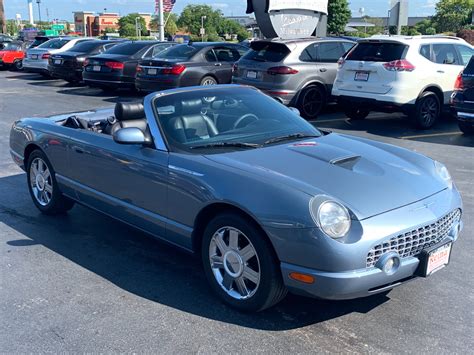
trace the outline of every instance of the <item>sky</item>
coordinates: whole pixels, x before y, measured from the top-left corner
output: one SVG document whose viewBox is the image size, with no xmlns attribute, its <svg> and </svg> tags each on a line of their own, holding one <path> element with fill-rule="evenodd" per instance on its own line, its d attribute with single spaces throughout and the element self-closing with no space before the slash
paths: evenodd
<svg viewBox="0 0 474 355">
<path fill-rule="evenodd" d="M 73 16 L 71 12 L 79 10 L 101 12 L 106 8 L 108 12 L 116 12 L 122 15 L 134 12 L 153 12 L 154 6 L 154 0 L 41 0 L 41 7 L 42 19 L 47 19 L 46 10 L 48 8 L 49 15 L 49 19 L 53 19 L 57 18 L 72 21 Z M 246 6 L 246 0 L 218 0 L 212 3 L 205 0 L 176 0 L 175 8 L 173 12 L 180 13 L 183 8 L 188 4 L 209 4 L 216 8 L 221 9 L 225 15 L 232 15 L 236 16 L 245 14 Z M 350 7 L 354 16 L 359 16 L 359 9 L 364 7 L 364 14 L 370 16 L 386 16 L 389 6 L 389 0 L 350 0 Z M 409 0 L 409 16 L 428 16 L 433 14 L 436 6 L 437 0 Z M 28 19 L 27 6 L 27 0 L 4 0 L 5 11 L 8 19 L 15 18 L 16 14 L 20 14 L 23 19 Z M 35 0 L 33 0 L 35 20 L 38 18 L 38 8 Z"/>
</svg>

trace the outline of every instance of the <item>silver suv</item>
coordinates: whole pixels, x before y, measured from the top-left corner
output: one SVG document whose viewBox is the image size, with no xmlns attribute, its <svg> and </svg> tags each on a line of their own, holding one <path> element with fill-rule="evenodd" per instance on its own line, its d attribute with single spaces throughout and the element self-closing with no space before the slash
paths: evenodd
<svg viewBox="0 0 474 355">
<path fill-rule="evenodd" d="M 341 38 L 309 38 L 293 40 L 264 40 L 251 42 L 251 50 L 234 65 L 233 72 L 233 83 L 254 86 L 286 105 L 297 107 L 305 119 L 315 119 L 330 98 L 332 88 L 338 68 L 337 61 L 354 46 L 355 42 Z"/>
</svg>

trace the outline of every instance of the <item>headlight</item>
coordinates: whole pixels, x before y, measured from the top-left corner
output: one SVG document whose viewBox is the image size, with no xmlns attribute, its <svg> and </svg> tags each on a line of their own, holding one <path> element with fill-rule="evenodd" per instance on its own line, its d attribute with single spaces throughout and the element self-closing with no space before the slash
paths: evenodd
<svg viewBox="0 0 474 355">
<path fill-rule="evenodd" d="M 452 187 L 453 183 L 452 178 L 448 170 L 445 165 L 437 161 L 434 162 L 435 166 L 436 172 L 439 177 L 446 182 L 450 189 Z"/>
<path fill-rule="evenodd" d="M 318 198 L 314 198 L 311 203 L 311 213 L 317 225 L 330 237 L 335 239 L 344 237 L 348 232 L 351 226 L 351 221 L 349 213 L 345 207 L 336 201 L 328 200 L 318 204 Z"/>
</svg>

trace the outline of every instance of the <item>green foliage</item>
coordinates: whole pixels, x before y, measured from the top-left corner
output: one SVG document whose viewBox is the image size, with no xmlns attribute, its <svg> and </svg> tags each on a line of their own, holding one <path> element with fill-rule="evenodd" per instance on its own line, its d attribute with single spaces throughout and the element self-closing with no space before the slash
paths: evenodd
<svg viewBox="0 0 474 355">
<path fill-rule="evenodd" d="M 436 33 L 436 29 L 433 27 L 428 27 L 425 31 L 425 33 L 423 34 L 428 35 L 435 35 Z"/>
<path fill-rule="evenodd" d="M 449 32 L 456 32 L 471 22 L 474 5 L 474 0 L 440 0 L 436 6 L 436 14 L 433 18 L 433 22 L 438 33 Z"/>
<path fill-rule="evenodd" d="M 6 23 L 6 33 L 12 36 L 18 34 L 19 30 L 19 28 L 16 21 L 14 20 L 7 20 Z"/>
<path fill-rule="evenodd" d="M 170 13 L 165 18 L 166 22 L 165 29 L 165 35 L 167 36 L 171 36 L 175 35 L 178 31 L 178 28 L 177 23 L 178 17 L 176 14 Z"/>
<path fill-rule="evenodd" d="M 147 35 L 148 33 L 146 25 L 145 19 L 137 13 L 132 13 L 128 15 L 120 18 L 118 24 L 119 22 L 119 32 L 121 37 L 127 37 L 136 36 L 136 18 L 138 17 L 140 18 L 138 22 L 141 26 L 141 35 Z"/>
<path fill-rule="evenodd" d="M 328 5 L 328 33 L 335 34 L 340 35 L 338 34 L 344 33 L 345 28 L 351 16 L 351 12 L 349 8 L 348 0 L 329 0 Z"/>
<path fill-rule="evenodd" d="M 200 30 L 202 22 L 202 16 L 206 17 L 203 22 L 205 30 L 205 40 L 212 41 L 218 41 L 227 35 L 235 35 L 239 38 L 245 39 L 248 38 L 248 34 L 244 27 L 234 21 L 225 18 L 220 10 L 214 10 L 210 5 L 194 5 L 190 4 L 185 7 L 177 22 L 178 27 L 188 32 L 192 35 L 192 38 L 200 38 Z"/>
</svg>

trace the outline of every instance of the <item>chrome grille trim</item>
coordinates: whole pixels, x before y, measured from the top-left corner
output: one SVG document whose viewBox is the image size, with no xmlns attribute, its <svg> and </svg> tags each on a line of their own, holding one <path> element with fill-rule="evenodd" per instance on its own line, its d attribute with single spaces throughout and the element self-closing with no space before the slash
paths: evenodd
<svg viewBox="0 0 474 355">
<path fill-rule="evenodd" d="M 373 247 L 369 252 L 367 256 L 366 263 L 367 268 L 373 267 L 377 262 L 381 256 L 388 252 L 393 251 L 398 252 L 401 258 L 405 258 L 419 254 L 423 250 L 438 243 L 447 237 L 456 220 L 459 220 L 461 216 L 461 209 L 456 209 L 436 221 L 432 223 L 398 235 L 387 240 Z"/>
</svg>

